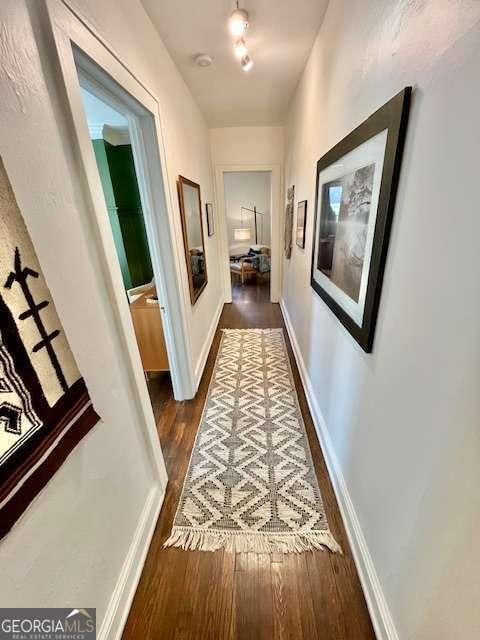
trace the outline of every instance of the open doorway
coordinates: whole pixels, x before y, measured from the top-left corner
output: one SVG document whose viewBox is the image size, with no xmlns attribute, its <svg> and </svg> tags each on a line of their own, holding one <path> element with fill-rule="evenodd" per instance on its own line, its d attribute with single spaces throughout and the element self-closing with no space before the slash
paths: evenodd
<svg viewBox="0 0 480 640">
<path fill-rule="evenodd" d="M 113 107 L 104 92 L 96 89 L 96 85 L 80 73 L 81 96 L 99 175 L 118 262 L 121 271 L 124 293 L 126 297 L 140 357 L 152 405 L 166 388 L 171 386 L 170 370 L 161 311 L 155 278 L 151 250 L 154 244 L 148 233 L 141 196 L 139 172 L 144 170 L 141 163 L 135 161 L 135 153 L 131 140 L 135 134 L 131 131 L 128 106 L 117 101 Z"/>
<path fill-rule="evenodd" d="M 270 171 L 230 171 L 223 174 L 225 209 L 225 218 L 227 235 L 230 278 L 232 294 L 232 302 L 270 302 L 271 244 L 272 179 Z"/>
</svg>

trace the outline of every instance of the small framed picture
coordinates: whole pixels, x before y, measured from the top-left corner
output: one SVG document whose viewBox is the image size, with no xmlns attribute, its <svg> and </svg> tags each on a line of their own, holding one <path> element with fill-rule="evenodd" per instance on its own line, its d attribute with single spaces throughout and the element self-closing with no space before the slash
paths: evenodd
<svg viewBox="0 0 480 640">
<path fill-rule="evenodd" d="M 371 352 L 386 260 L 409 111 L 411 87 L 406 87 L 323 156 L 317 163 L 316 199 L 311 272 L 311 285 L 353 337 L 366 352 Z"/>
<path fill-rule="evenodd" d="M 299 202 L 297 206 L 297 215 L 296 238 L 296 242 L 297 246 L 303 249 L 305 248 L 305 233 L 307 214 L 307 200 Z"/>
<path fill-rule="evenodd" d="M 206 203 L 206 209 L 207 227 L 208 237 L 213 236 L 215 231 L 214 226 L 214 217 L 213 204 L 211 203 Z"/>
</svg>

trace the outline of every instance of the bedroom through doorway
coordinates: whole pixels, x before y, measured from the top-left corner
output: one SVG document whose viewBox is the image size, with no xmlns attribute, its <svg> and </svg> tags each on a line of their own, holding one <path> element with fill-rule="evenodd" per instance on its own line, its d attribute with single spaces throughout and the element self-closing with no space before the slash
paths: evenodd
<svg viewBox="0 0 480 640">
<path fill-rule="evenodd" d="M 232 295 L 232 302 L 270 302 L 271 246 L 271 222 L 272 183 L 270 171 L 231 171 L 223 174 L 225 206 L 225 215 L 228 245 L 228 254 Z"/>
</svg>

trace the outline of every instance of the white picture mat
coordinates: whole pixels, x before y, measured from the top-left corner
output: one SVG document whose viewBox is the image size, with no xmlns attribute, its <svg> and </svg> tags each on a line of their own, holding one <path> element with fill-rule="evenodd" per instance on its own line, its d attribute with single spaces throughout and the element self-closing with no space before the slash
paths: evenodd
<svg viewBox="0 0 480 640">
<path fill-rule="evenodd" d="M 385 129 L 339 159 L 339 161 L 320 172 L 318 181 L 315 244 L 313 271 L 314 279 L 354 321 L 358 326 L 362 326 L 373 242 L 377 214 L 380 189 L 388 130 Z M 323 185 L 338 179 L 372 163 L 375 164 L 371 206 L 369 216 L 365 253 L 365 258 L 362 273 L 358 302 L 356 302 L 336 285 L 330 278 L 317 268 L 319 239 L 321 226 L 321 214 Z"/>
</svg>

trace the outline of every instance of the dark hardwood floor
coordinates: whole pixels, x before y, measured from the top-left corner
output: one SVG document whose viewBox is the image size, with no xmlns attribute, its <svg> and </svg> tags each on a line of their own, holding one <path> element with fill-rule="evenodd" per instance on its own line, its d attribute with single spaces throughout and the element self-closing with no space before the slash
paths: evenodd
<svg viewBox="0 0 480 640">
<path fill-rule="evenodd" d="M 237 277 L 232 277 L 232 300 L 234 304 L 244 302 L 251 304 L 256 303 L 270 302 L 270 282 L 268 277 L 258 277 L 258 280 L 253 279 L 249 280 L 242 286 Z"/>
<path fill-rule="evenodd" d="M 124 640 L 156 639 L 163 640 L 374 640 L 374 634 L 340 515 L 311 419 L 287 335 L 285 331 L 296 386 L 331 530 L 343 548 L 344 555 L 332 554 L 328 551 L 288 555 L 230 554 L 220 551 L 213 553 L 162 548 L 162 543 L 169 534 L 182 486 L 219 344 L 221 333 L 217 331 L 196 399 L 183 402 L 174 402 L 168 376 L 159 375 L 152 378 L 149 385 L 160 438 L 170 480 L 165 500 L 123 635 Z M 234 304 L 225 305 L 218 328 L 284 327 L 279 305 L 269 303 L 268 285 L 257 286 L 253 284 L 233 289 Z"/>
</svg>

